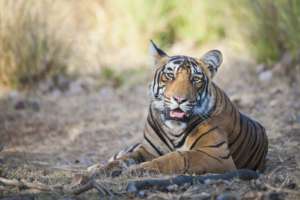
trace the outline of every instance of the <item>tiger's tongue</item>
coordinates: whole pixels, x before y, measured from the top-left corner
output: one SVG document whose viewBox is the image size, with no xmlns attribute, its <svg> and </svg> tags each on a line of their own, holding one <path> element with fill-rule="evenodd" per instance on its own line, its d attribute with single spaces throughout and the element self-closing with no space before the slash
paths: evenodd
<svg viewBox="0 0 300 200">
<path fill-rule="evenodd" d="M 177 118 L 182 118 L 186 115 L 185 114 L 184 112 L 176 111 L 170 111 L 170 117 Z"/>
</svg>

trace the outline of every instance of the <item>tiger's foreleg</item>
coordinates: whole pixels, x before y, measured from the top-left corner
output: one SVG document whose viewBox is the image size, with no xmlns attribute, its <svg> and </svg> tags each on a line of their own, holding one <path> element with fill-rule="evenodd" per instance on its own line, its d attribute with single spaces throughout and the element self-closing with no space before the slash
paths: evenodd
<svg viewBox="0 0 300 200">
<path fill-rule="evenodd" d="M 198 149 L 200 150 L 181 151 L 177 151 L 169 153 L 147 162 L 142 163 L 136 167 L 131 168 L 131 171 L 135 171 L 138 173 L 148 171 L 152 171 L 150 172 L 156 171 L 160 173 L 171 174 L 182 174 L 187 173 L 191 174 L 195 173 L 197 174 L 212 173 L 221 173 L 229 171 L 236 170 L 236 167 L 231 157 L 232 156 L 225 157 L 219 156 L 215 154 L 204 149 Z"/>
<path fill-rule="evenodd" d="M 104 173 L 108 176 L 115 176 L 119 175 L 123 171 L 133 165 L 136 165 L 140 163 L 152 160 L 152 159 L 156 157 L 150 153 L 144 148 L 142 144 L 138 144 L 138 146 L 132 150 L 129 151 L 125 150 L 120 152 L 112 157 L 107 164 L 103 165 L 99 164 L 94 165 L 88 168 L 88 170 L 92 173 L 96 173 L 100 172 Z"/>
</svg>

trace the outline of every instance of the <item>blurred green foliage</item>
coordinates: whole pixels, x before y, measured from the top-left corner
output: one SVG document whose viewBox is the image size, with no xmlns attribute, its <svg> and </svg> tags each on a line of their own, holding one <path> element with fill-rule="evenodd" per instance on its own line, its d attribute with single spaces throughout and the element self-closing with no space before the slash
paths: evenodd
<svg viewBox="0 0 300 200">
<path fill-rule="evenodd" d="M 148 73 L 149 75 L 149 69 L 143 67 L 131 69 L 127 69 L 120 71 L 114 69 L 110 67 L 103 67 L 101 71 L 101 73 L 99 81 L 99 85 L 102 86 L 111 86 L 115 88 L 129 88 L 136 84 L 143 83 L 149 78 Z"/>
<path fill-rule="evenodd" d="M 65 62 L 68 58 L 70 52 L 68 43 L 66 42 L 65 38 L 59 38 L 55 37 L 61 32 L 53 29 L 47 20 L 51 17 L 54 22 L 56 20 L 54 16 L 53 8 L 59 5 L 51 5 L 51 1 L 47 0 L 40 2 L 36 2 L 33 0 L 15 2 L 4 0 L 0 2 L 0 13 L 1 11 L 0 24 L 1 28 L 0 35 L 0 81 L 2 85 L 17 88 L 23 88 L 32 85 L 48 76 L 58 73 L 64 73 L 66 66 Z M 48 17 L 44 17 L 46 12 Z"/>
<path fill-rule="evenodd" d="M 190 1 L 176 0 L 169 1 L 153 0 L 131 0 L 130 2 L 121 0 L 114 0 L 122 11 L 128 14 L 134 24 L 137 24 L 137 28 L 138 28 L 145 32 L 150 32 L 154 40 L 163 46 L 169 46 L 180 40 L 191 40 L 197 43 L 206 43 L 210 41 L 223 38 L 227 35 L 225 30 L 227 21 L 224 17 L 226 8 L 226 2 L 214 0 L 209 1 L 189 0 Z"/>
<path fill-rule="evenodd" d="M 246 42 L 246 44 L 257 60 L 259 62 L 268 64 L 270 66 L 280 60 L 285 54 L 289 54 L 295 60 L 299 56 L 300 50 L 300 1 L 296 0 L 243 0 L 238 4 L 231 2 L 234 20 L 238 21 L 240 26 L 242 35 Z"/>
<path fill-rule="evenodd" d="M 179 42 L 189 42 L 197 47 L 207 43 L 223 40 L 233 40 L 251 53 L 257 61 L 271 65 L 279 61 L 287 53 L 291 55 L 294 60 L 299 56 L 300 33 L 300 1 L 296 0 L 230 0 L 226 1 L 214 0 L 191 0 L 187 1 L 181 0 L 164 1 L 158 0 L 106 0 L 102 1 L 98 0 L 75 1 L 61 0 L 45 0 L 41 1 L 27 0 L 12 1 L 8 0 L 2 0 L 0 6 L 0 84 L 10 87 L 22 88 L 36 83 L 46 77 L 65 72 L 70 68 L 76 68 L 87 72 L 90 66 L 110 66 L 100 70 L 104 77 L 114 79 L 117 85 L 122 83 L 122 78 L 117 75 L 110 67 L 114 65 L 120 69 L 124 66 L 142 66 L 146 60 L 146 49 L 149 40 L 153 39 L 163 47 L 169 47 Z"/>
</svg>

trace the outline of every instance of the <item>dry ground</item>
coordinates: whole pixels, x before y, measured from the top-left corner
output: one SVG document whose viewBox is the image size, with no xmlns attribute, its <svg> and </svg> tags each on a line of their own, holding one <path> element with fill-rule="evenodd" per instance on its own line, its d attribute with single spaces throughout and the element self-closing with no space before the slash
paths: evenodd
<svg viewBox="0 0 300 200">
<path fill-rule="evenodd" d="M 140 139 L 147 112 L 148 101 L 147 94 L 147 83 L 146 78 L 133 84 L 126 84 L 117 89 L 109 85 L 99 87 L 94 85 L 93 79 L 87 79 L 83 81 L 71 81 L 71 88 L 61 92 L 57 89 L 43 93 L 41 88 L 28 94 L 12 92 L 2 97 L 0 105 L 0 160 L 0 177 L 24 179 L 31 181 L 37 180 L 43 183 L 54 185 L 60 183 L 66 184 L 70 182 L 72 172 L 82 169 L 92 164 L 106 159 L 115 152 L 122 148 L 131 144 Z M 269 152 L 266 172 L 259 180 L 247 182 L 236 180 L 229 182 L 222 181 L 182 188 L 171 188 L 169 192 L 149 191 L 141 192 L 139 196 L 122 196 L 122 198 L 178 199 L 227 199 L 231 198 L 260 199 L 300 199 L 300 146 L 300 98 L 299 82 L 292 82 L 276 74 L 269 78 L 267 73 L 258 73 L 261 67 L 255 67 L 246 60 L 231 59 L 231 61 L 224 64 L 215 81 L 221 86 L 240 108 L 244 112 L 261 122 L 266 128 L 269 139 Z M 97 198 L 97 192 L 92 192 L 76 197 L 69 197 L 59 194 L 24 190 L 13 187 L 5 187 L 0 184 L 0 197 L 7 197 L 4 199 L 88 199 Z M 112 183 L 126 182 L 124 179 L 115 179 Z M 151 72 L 145 69 L 146 77 L 151 77 Z M 130 76 L 125 80 L 133 82 Z M 34 194 L 27 195 L 28 191 Z"/>
</svg>

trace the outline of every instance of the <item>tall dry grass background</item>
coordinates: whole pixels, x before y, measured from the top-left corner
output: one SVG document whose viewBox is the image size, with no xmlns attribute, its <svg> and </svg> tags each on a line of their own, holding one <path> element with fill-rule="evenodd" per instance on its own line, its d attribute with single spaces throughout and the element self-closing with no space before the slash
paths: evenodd
<svg viewBox="0 0 300 200">
<path fill-rule="evenodd" d="M 243 54 L 250 52 L 257 61 L 271 65 L 277 62 L 288 52 L 295 61 L 299 51 L 300 7 L 299 0 L 283 0 L 273 1 L 269 0 L 253 1 L 248 0 L 236 1 L 232 0 L 226 1 L 209 0 L 202 1 L 192 0 L 188 1 L 176 0 L 170 1 L 148 0 L 48 0 L 0 0 L 0 83 L 2 87 L 22 88 L 34 85 L 39 81 L 59 74 L 98 73 L 104 68 L 123 69 L 144 66 L 147 60 L 147 47 L 149 40 L 153 39 L 163 46 L 170 47 L 179 43 L 188 43 L 197 48 L 210 42 L 225 40 L 237 47 L 242 49 Z"/>
</svg>

